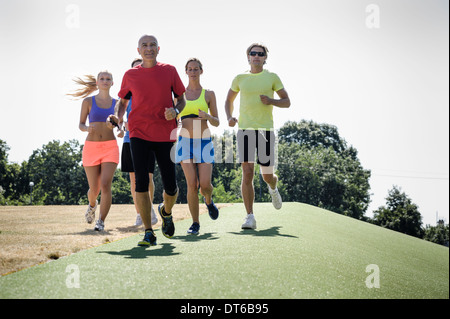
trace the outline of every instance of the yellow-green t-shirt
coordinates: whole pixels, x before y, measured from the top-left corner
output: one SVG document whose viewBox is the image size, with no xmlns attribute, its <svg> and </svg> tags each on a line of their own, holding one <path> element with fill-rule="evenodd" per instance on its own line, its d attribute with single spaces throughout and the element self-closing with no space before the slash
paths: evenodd
<svg viewBox="0 0 450 319">
<path fill-rule="evenodd" d="M 240 106 L 238 123 L 240 129 L 253 129 L 257 130 L 262 129 L 269 130 L 273 130 L 273 105 L 266 105 L 261 102 L 260 95 L 265 95 L 271 98 L 274 98 L 274 92 L 278 91 L 284 88 L 284 87 L 279 77 L 274 73 L 264 70 L 260 73 L 253 74 L 249 72 L 236 76 L 232 83 L 231 89 L 235 92 L 240 92 Z"/>
</svg>

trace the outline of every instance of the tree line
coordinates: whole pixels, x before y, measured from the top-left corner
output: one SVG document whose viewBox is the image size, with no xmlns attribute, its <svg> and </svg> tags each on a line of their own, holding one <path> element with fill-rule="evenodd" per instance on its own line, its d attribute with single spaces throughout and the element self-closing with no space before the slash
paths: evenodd
<svg viewBox="0 0 450 319">
<path fill-rule="evenodd" d="M 424 225 L 417 205 L 396 185 L 389 191 L 385 206 L 379 207 L 372 218 L 365 217 L 370 201 L 370 181 L 371 171 L 363 168 L 358 158 L 358 151 L 352 146 L 348 146 L 345 140 L 339 134 L 335 126 L 303 120 L 299 122 L 290 121 L 284 124 L 277 132 L 278 155 L 276 165 L 276 172 L 280 180 L 278 187 L 284 202 L 302 202 L 397 231 L 441 244 L 448 245 L 449 226 L 441 223 L 436 226 Z M 0 138 L 0 205 L 88 205 L 87 195 L 88 185 L 82 163 L 82 145 L 76 140 L 62 142 L 55 140 L 32 152 L 28 160 L 21 163 L 9 163 L 8 158 L 9 145 Z M 233 132 L 225 131 L 222 135 L 213 137 L 216 154 L 216 163 L 213 167 L 212 178 L 214 189 L 214 201 L 231 203 L 242 202 L 240 190 L 242 171 L 236 159 L 236 138 Z M 113 204 L 132 204 L 128 173 L 124 173 L 117 169 L 112 184 Z M 257 166 L 254 181 L 256 202 L 266 202 L 270 201 L 267 185 L 263 182 Z M 176 173 L 179 190 L 178 203 L 186 203 L 187 188 L 181 165 L 176 165 Z M 155 203 L 162 202 L 162 183 L 157 165 L 154 173 L 155 191 Z"/>
</svg>

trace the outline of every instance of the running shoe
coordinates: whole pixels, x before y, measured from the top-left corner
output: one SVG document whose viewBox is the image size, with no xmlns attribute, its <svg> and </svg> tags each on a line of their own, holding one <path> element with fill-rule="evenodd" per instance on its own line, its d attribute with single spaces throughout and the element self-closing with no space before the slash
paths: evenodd
<svg viewBox="0 0 450 319">
<path fill-rule="evenodd" d="M 268 190 L 269 188 L 269 192 L 272 198 L 272 203 L 276 210 L 277 208 L 277 210 L 281 209 L 282 205 L 282 201 L 281 194 L 280 196 L 277 186 L 273 191 L 269 185 Z"/>
<path fill-rule="evenodd" d="M 162 219 L 162 231 L 163 235 L 167 238 L 172 238 L 174 234 L 175 230 L 174 224 L 173 221 L 172 214 L 168 215 L 166 213 L 164 209 L 164 205 L 165 204 L 161 203 L 158 208 L 158 211 Z"/>
<path fill-rule="evenodd" d="M 143 240 L 138 242 L 138 246 L 146 247 L 151 246 L 156 246 L 157 242 L 157 240 L 153 230 L 146 230 L 144 236 Z"/>
<path fill-rule="evenodd" d="M 136 216 L 136 220 L 134 226 L 141 226 L 143 224 L 142 219 L 140 215 L 141 214 L 137 214 Z"/>
<path fill-rule="evenodd" d="M 244 224 L 242 225 L 242 229 L 256 229 L 256 221 L 253 214 L 247 214 L 246 219 L 245 217 Z"/>
<path fill-rule="evenodd" d="M 158 219 L 156 214 L 153 208 L 153 207 L 152 205 L 151 214 L 151 224 L 154 225 L 158 223 Z"/>
<path fill-rule="evenodd" d="M 187 232 L 189 234 L 193 235 L 197 235 L 199 234 L 200 224 L 196 222 L 194 222 Z"/>
<path fill-rule="evenodd" d="M 154 210 L 152 206 L 151 215 L 151 224 L 152 226 L 158 223 L 158 219 Z M 143 225 L 142 217 L 141 217 L 139 213 L 138 213 L 136 217 L 136 220 L 134 226 L 139 226 Z"/>
<path fill-rule="evenodd" d="M 215 204 L 214 203 L 212 199 L 210 204 L 206 204 L 206 201 L 204 197 L 204 201 L 208 209 L 209 215 L 212 220 L 216 220 L 219 216 L 219 211 Z"/>
<path fill-rule="evenodd" d="M 103 221 L 100 219 L 98 219 L 94 228 L 95 231 L 103 231 L 104 229 L 104 221 Z"/>
<path fill-rule="evenodd" d="M 87 223 L 91 224 L 95 219 L 95 213 L 97 206 L 98 203 L 96 199 L 96 201 L 94 207 L 91 207 L 88 203 L 88 208 L 85 214 L 85 218 Z"/>
</svg>

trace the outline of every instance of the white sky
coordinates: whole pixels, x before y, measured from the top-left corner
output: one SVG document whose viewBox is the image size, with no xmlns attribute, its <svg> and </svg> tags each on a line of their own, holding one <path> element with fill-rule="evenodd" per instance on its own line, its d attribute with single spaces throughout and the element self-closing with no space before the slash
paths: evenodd
<svg viewBox="0 0 450 319">
<path fill-rule="evenodd" d="M 137 41 L 142 34 L 154 34 L 158 38 L 161 49 L 158 60 L 176 66 L 183 81 L 187 84 L 183 66 L 189 57 L 198 57 L 204 64 L 203 86 L 215 91 L 222 123 L 215 133 L 219 134 L 227 128 L 224 109 L 226 94 L 235 75 L 248 69 L 245 50 L 252 42 L 264 42 L 270 50 L 267 68 L 280 76 L 291 98 L 292 106 L 289 110 L 275 109 L 275 127 L 280 128 L 286 121 L 306 119 L 337 126 L 341 137 L 356 148 L 363 167 L 372 171 L 371 185 L 372 203 L 367 215 L 384 203 L 388 192 L 396 184 L 417 204 L 426 224 L 435 224 L 436 212 L 449 222 L 449 33 L 449 0 L 297 0 L 259 1 L 166 0 L 162 1 L 60 0 L 0 0 L 0 90 L 2 98 L 0 136 L 10 147 L 9 162 L 27 161 L 32 151 L 55 139 L 62 141 L 77 139 L 82 145 L 87 135 L 77 129 L 81 102 L 68 99 L 65 94 L 74 88 L 71 78 L 85 74 L 96 74 L 105 68 L 113 73 L 115 84 L 111 92 L 113 96 L 117 95 L 123 74 L 137 55 Z M 379 8 L 379 28 L 369 28 L 367 22 L 376 14 L 373 10 L 365 11 L 371 3 Z"/>
</svg>

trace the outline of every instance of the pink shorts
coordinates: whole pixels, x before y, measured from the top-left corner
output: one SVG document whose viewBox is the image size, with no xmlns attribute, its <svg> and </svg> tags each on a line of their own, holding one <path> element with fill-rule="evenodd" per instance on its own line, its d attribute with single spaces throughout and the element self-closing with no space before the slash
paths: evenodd
<svg viewBox="0 0 450 319">
<path fill-rule="evenodd" d="M 102 141 L 98 142 L 90 141 L 85 141 L 83 149 L 82 156 L 83 166 L 96 166 L 106 162 L 119 163 L 119 148 L 116 140 L 110 140 L 108 141 Z"/>
</svg>

